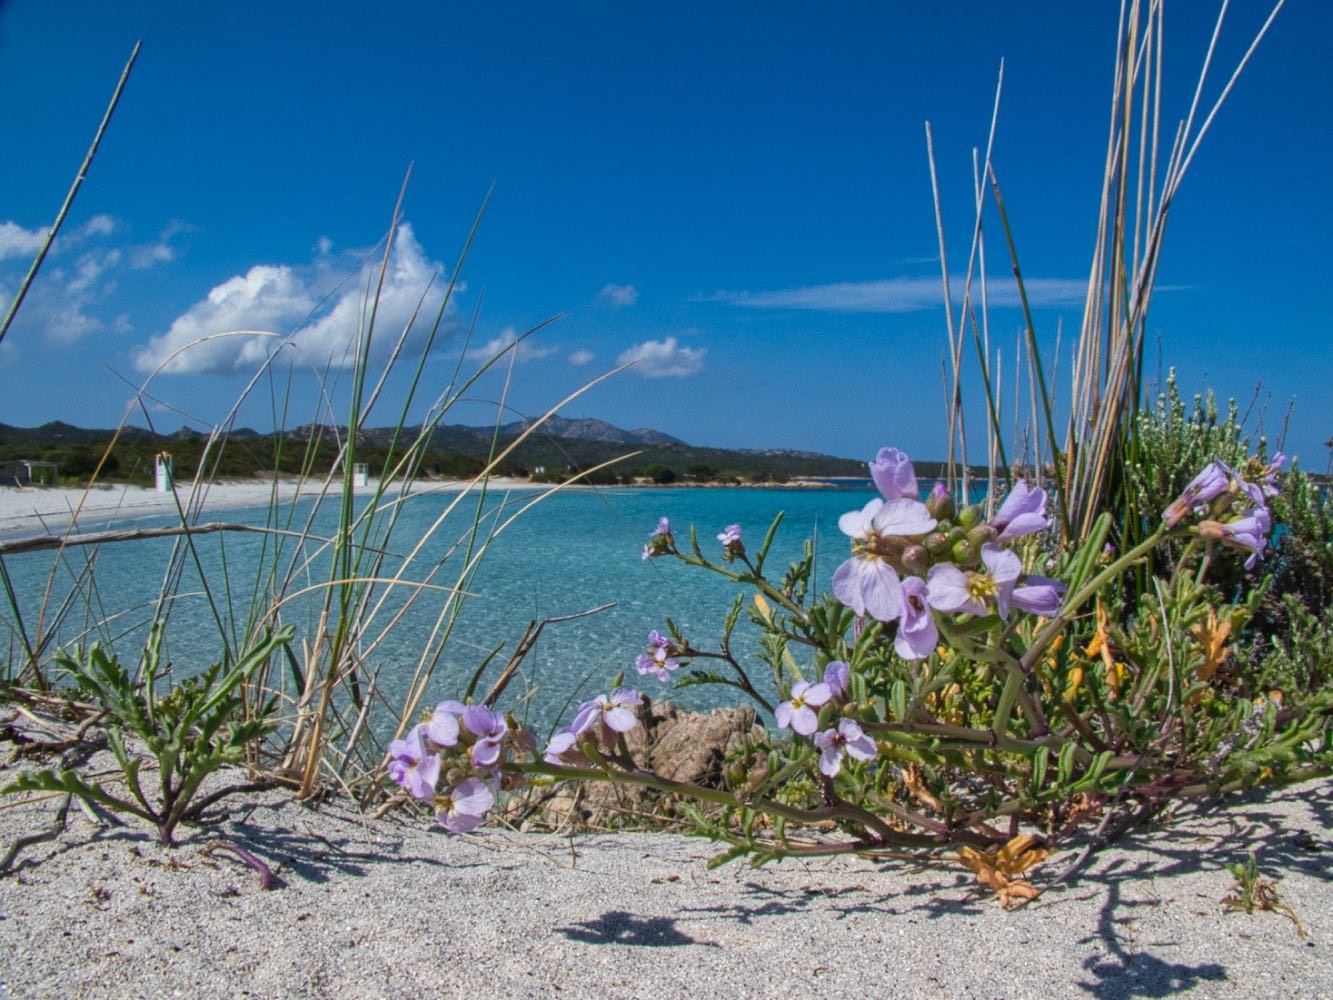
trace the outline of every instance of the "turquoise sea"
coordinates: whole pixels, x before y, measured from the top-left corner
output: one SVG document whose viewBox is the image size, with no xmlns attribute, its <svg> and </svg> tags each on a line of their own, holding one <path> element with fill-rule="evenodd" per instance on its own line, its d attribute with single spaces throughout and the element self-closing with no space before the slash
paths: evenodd
<svg viewBox="0 0 1333 1000">
<path fill-rule="evenodd" d="M 695 708 L 736 703 L 742 696 L 733 688 L 712 686 L 670 690 L 651 677 L 640 678 L 632 666 L 652 628 L 662 629 L 669 615 L 697 648 L 713 650 L 737 587 L 719 577 L 666 558 L 642 560 L 641 549 L 662 515 L 668 517 L 681 547 L 693 523 L 706 555 L 721 557 L 715 535 L 731 522 L 741 524 L 747 546 L 754 549 L 779 510 L 787 513 L 769 558 L 768 575 L 779 578 L 810 536 L 817 542 L 816 586 L 822 590 L 849 549 L 836 519 L 874 496 L 868 482 L 860 489 L 605 489 L 555 494 L 522 515 L 493 542 L 474 580 L 456 630 L 443 656 L 424 704 L 459 695 L 488 652 L 504 643 L 480 689 L 485 690 L 530 620 L 566 616 L 613 602 L 614 607 L 591 616 L 547 626 L 500 704 L 528 717 L 542 735 L 570 711 L 565 707 L 603 691 L 617 672 L 649 694 Z M 70 642 L 94 621 L 105 621 L 123 658 L 134 660 L 162 579 L 172 542 L 155 539 L 66 552 L 46 606 L 55 608 L 82 575 L 85 581 L 60 636 Z M 398 705 L 441 609 L 443 594 L 433 594 L 412 606 L 367 660 L 380 671 L 380 692 Z M 184 675 L 200 669 L 217 656 L 217 632 L 194 570 L 186 571 L 177 590 L 185 595 L 172 611 L 166 644 L 175 670 Z M 215 584 L 225 576 L 232 581 L 231 600 L 242 606 L 255 579 L 261 550 L 260 536 L 229 534 L 199 538 L 204 576 Z M 31 635 L 54 556 L 38 553 L 10 557 L 5 563 Z M 407 499 L 392 539 L 390 566 L 425 535 L 451 497 L 445 494 L 418 494 Z M 465 503 L 426 544 L 433 559 L 457 538 L 471 520 Z M 302 636 L 314 628 L 313 601 L 295 602 L 285 612 Z M 1 621 L 10 662 L 20 652 L 12 614 L 6 607 Z M 525 491 L 490 498 L 491 511 L 510 510 L 534 494 Z M 262 509 L 210 515 L 211 520 L 263 523 Z M 749 621 L 741 621 L 734 646 L 741 652 L 753 651 Z M 327 502 L 315 533 L 334 524 L 333 505 Z M 772 689 L 766 668 L 756 662 L 750 676 Z M 458 574 L 451 561 L 436 582 L 451 583 Z M 326 578 L 326 569 L 315 570 L 310 582 Z"/>
</svg>

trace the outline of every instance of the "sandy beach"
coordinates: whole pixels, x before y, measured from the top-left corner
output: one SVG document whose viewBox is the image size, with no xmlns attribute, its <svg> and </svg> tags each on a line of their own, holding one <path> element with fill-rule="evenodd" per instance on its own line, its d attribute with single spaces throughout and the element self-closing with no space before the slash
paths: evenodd
<svg viewBox="0 0 1333 1000">
<path fill-rule="evenodd" d="M 321 483 L 280 479 L 275 482 L 264 480 L 214 482 L 193 490 L 187 485 L 178 485 L 175 495 L 140 486 L 102 484 L 89 490 L 57 487 L 0 487 L 0 539 L 63 533 L 76 521 L 79 532 L 101 530 L 143 517 L 175 516 L 179 509 L 196 509 L 208 517 L 229 510 L 265 506 L 276 496 L 285 502 L 299 495 L 315 495 L 321 490 Z M 414 484 L 412 493 L 453 492 L 471 487 L 470 481 L 456 482 L 423 482 Z M 500 491 L 543 488 L 526 480 L 492 477 L 487 488 Z M 357 496 L 373 496 L 377 486 L 356 487 Z M 395 486 L 385 490 L 386 496 L 397 496 L 400 490 Z"/>
<path fill-rule="evenodd" d="M 0 881 L 0 998 L 313 997 L 772 997 L 1119 998 L 1168 996 L 1333 998 L 1333 779 L 1213 802 L 1184 804 L 1165 823 L 1133 833 L 1098 853 L 1072 879 L 1056 882 L 1080 845 L 1059 851 L 1032 875 L 1044 894 L 1024 908 L 1008 912 L 957 862 L 839 858 L 708 868 L 719 848 L 703 840 L 662 833 L 542 835 L 493 826 L 468 836 L 447 835 L 427 817 L 400 812 L 372 821 L 345 799 L 302 805 L 283 790 L 236 793 L 210 809 L 203 826 L 181 828 L 177 848 L 162 848 L 147 825 L 131 818 L 115 826 L 73 804 L 57 836 L 24 846 Z M 0 489 L 0 539 L 63 531 L 76 509 L 81 532 L 175 511 L 171 495 L 118 486 L 91 492 L 55 489 Z M 61 797 L 28 795 L 0 798 L 0 858 L 23 837 L 50 830 Z M 1237 882 L 1228 869 L 1253 853 L 1295 920 L 1280 912 L 1235 913 L 1222 904 Z M 270 484 L 211 484 L 202 503 L 205 516 L 269 502 Z M 0 786 L 37 761 L 17 760 L 23 724 L 16 707 L 0 704 Z M 276 872 L 272 889 L 217 845 L 224 840 L 252 853 Z M 215 774 L 209 787 L 244 782 L 245 774 Z M 103 751 L 88 766 L 109 775 L 112 762 Z M 492 489 L 532 488 L 524 481 L 492 481 Z M 416 491 L 460 489 L 464 484 L 431 484 Z M 290 499 L 296 486 L 281 482 L 278 495 Z"/>
<path fill-rule="evenodd" d="M 27 847 L 0 883 L 0 997 L 465 997 L 939 997 L 956 998 L 1333 996 L 1333 784 L 1325 781 L 1230 800 L 1226 808 L 1188 806 L 1162 827 L 1138 831 L 1096 855 L 1081 873 L 1019 910 L 1005 911 L 958 865 L 853 859 L 788 861 L 756 870 L 743 863 L 708 869 L 715 847 L 705 841 L 664 834 L 535 835 L 491 828 L 469 836 L 449 836 L 425 818 L 393 815 L 372 823 L 341 801 L 306 807 L 280 791 L 239 794 L 217 804 L 206 828 L 185 829 L 176 849 L 163 849 L 142 823 L 103 827 L 73 807 L 59 838 Z M 1231 913 L 1221 903 L 1236 882 L 1225 868 L 1253 852 L 1303 927 L 1279 912 Z M 58 798 L 0 802 L 0 848 L 50 826 Z M 209 847 L 224 838 L 256 854 L 277 872 L 276 885 L 264 892 L 254 872 Z M 1066 866 L 1073 852 L 1055 854 L 1033 878 L 1040 885 Z"/>
</svg>

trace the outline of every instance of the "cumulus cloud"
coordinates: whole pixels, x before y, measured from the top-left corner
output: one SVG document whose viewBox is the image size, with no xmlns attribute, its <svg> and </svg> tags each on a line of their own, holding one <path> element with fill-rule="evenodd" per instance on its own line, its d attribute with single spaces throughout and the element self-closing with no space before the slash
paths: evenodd
<svg viewBox="0 0 1333 1000">
<path fill-rule="evenodd" d="M 317 267 L 298 268 L 287 265 L 257 265 L 217 286 L 174 321 L 165 333 L 152 338 L 135 356 L 135 365 L 144 372 L 162 368 L 171 374 L 250 372 L 283 344 L 294 349 L 304 363 L 316 366 L 350 367 L 355 361 L 353 348 L 369 312 L 365 280 L 345 281 L 331 291 L 335 270 L 322 263 Z M 408 337 L 408 347 L 419 345 L 427 334 L 444 296 L 443 284 L 436 280 L 441 265 L 428 259 L 409 224 L 404 223 L 397 229 L 377 309 L 371 360 L 384 360 L 420 305 L 420 311 Z"/>
<path fill-rule="evenodd" d="M 874 281 L 844 282 L 758 292 L 738 291 L 722 291 L 704 299 L 749 308 L 789 309 L 840 312 L 906 313 L 940 308 L 943 303 L 942 283 L 938 277 L 899 277 Z M 1087 279 L 1062 279 L 1035 278 L 1025 280 L 1025 288 L 1032 305 L 1049 307 L 1079 305 L 1083 303 L 1087 288 Z M 988 301 L 995 306 L 1016 306 L 1019 301 L 1015 284 L 1009 277 L 990 277 L 987 282 Z M 959 275 L 950 278 L 952 292 L 956 298 L 962 295 L 965 280 Z M 973 280 L 973 297 L 979 302 L 979 282 Z"/>
<path fill-rule="evenodd" d="M 568 357 L 569 363 L 575 366 L 584 366 L 590 363 L 594 360 L 595 356 L 592 351 L 585 349 L 579 349 L 572 352 Z"/>
<path fill-rule="evenodd" d="M 635 304 L 639 293 L 635 286 L 608 283 L 600 291 L 599 296 L 617 307 L 627 307 Z"/>
<path fill-rule="evenodd" d="M 473 360 L 483 362 L 487 361 L 510 349 L 518 339 L 517 332 L 511 327 L 505 327 L 499 335 L 488 342 L 470 349 L 467 356 Z M 541 345 L 534 342 L 531 337 L 520 342 L 514 350 L 514 360 L 519 363 L 545 358 L 557 352 L 560 348 L 555 345 Z"/>
<path fill-rule="evenodd" d="M 651 340 L 635 345 L 622 353 L 618 359 L 618 365 L 634 364 L 630 371 L 647 378 L 682 377 L 693 375 L 702 369 L 706 348 L 690 348 L 679 345 L 676 337 L 671 336 L 659 341 Z"/>
</svg>

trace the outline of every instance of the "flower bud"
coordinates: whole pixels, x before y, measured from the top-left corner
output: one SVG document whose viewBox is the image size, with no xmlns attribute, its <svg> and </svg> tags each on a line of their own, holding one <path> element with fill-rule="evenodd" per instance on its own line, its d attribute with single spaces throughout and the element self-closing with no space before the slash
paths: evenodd
<svg viewBox="0 0 1333 1000">
<path fill-rule="evenodd" d="M 927 536 L 924 541 L 924 547 L 929 554 L 937 556 L 944 554 L 947 550 L 949 545 L 948 535 L 943 532 L 936 532 Z"/>
<path fill-rule="evenodd" d="M 955 513 L 955 505 L 952 495 L 948 493 L 943 484 L 939 483 L 932 491 L 925 503 L 930 515 L 941 521 L 951 520 Z"/>
<path fill-rule="evenodd" d="M 955 563 L 961 566 L 975 566 L 980 559 L 980 551 L 965 538 L 955 542 L 950 549 L 950 553 Z"/>
<path fill-rule="evenodd" d="M 966 530 L 962 525 L 957 525 L 949 531 L 947 538 L 950 546 L 966 538 Z"/>
<path fill-rule="evenodd" d="M 980 507 L 975 505 L 970 505 L 962 509 L 959 513 L 957 519 L 959 525 L 966 529 L 970 529 L 978 524 L 981 518 L 982 511 Z"/>
<path fill-rule="evenodd" d="M 909 573 L 921 576 L 925 574 L 929 564 L 929 555 L 927 550 L 923 545 L 914 544 L 906 547 L 903 551 L 901 558 L 902 565 Z"/>
<path fill-rule="evenodd" d="M 967 540 L 973 547 L 979 551 L 983 545 L 995 538 L 998 533 L 992 526 L 985 524 L 981 524 L 973 528 L 967 532 Z"/>
</svg>

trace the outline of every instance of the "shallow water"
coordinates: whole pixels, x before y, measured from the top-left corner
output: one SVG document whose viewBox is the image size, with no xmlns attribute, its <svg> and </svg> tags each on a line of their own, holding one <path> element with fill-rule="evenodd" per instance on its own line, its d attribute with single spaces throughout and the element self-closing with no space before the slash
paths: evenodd
<svg viewBox="0 0 1333 1000">
<path fill-rule="evenodd" d="M 670 517 L 679 545 L 687 546 L 689 524 L 697 525 L 700 545 L 712 559 L 721 555 L 715 535 L 729 523 L 739 523 L 752 551 L 779 510 L 787 513 L 769 558 L 768 575 L 779 578 L 810 536 L 823 549 L 816 565 L 816 587 L 823 588 L 848 551 L 836 518 L 870 499 L 870 490 L 738 489 L 603 490 L 552 495 L 519 517 L 495 539 L 472 580 L 456 629 L 446 645 L 423 705 L 458 695 L 490 651 L 503 644 L 479 687 L 486 691 L 529 621 L 572 615 L 612 602 L 615 606 L 588 617 L 548 625 L 500 703 L 528 717 L 540 734 L 571 713 L 567 706 L 605 690 L 617 672 L 647 693 L 697 708 L 736 703 L 742 696 L 734 688 L 711 686 L 669 691 L 653 677 L 640 678 L 632 667 L 650 629 L 663 627 L 669 615 L 697 648 L 713 649 L 737 588 L 724 579 L 666 558 L 642 560 L 642 546 L 662 515 Z M 66 553 L 48 607 L 56 607 L 73 587 L 77 595 L 59 635 L 65 643 L 102 621 L 91 634 L 110 638 L 126 660 L 136 657 L 172 548 L 171 540 L 150 540 Z M 392 703 L 398 705 L 441 614 L 445 593 L 432 591 L 416 602 L 373 649 L 366 663 L 379 671 L 379 690 Z M 224 614 L 242 617 L 262 561 L 271 561 L 260 535 L 218 534 L 197 539 L 200 562 Z M 420 579 L 466 531 L 476 501 L 464 501 L 437 532 L 430 529 L 452 497 L 435 494 L 412 496 L 403 504 L 386 563 L 391 572 L 419 539 L 427 538 L 410 578 Z M 199 574 L 190 566 L 182 575 L 167 632 L 167 650 L 180 674 L 193 673 L 219 656 L 218 627 L 202 594 Z M 33 634 L 54 557 L 48 552 L 6 559 L 29 634 Z M 297 625 L 298 641 L 316 626 L 313 596 L 287 605 L 283 616 Z M 501 520 L 533 495 L 519 492 L 487 501 L 491 515 Z M 448 558 L 433 583 L 453 585 L 464 560 L 461 550 Z M 386 608 L 370 619 L 377 634 L 407 591 L 391 590 Z M 739 652 L 753 654 L 752 627 L 743 618 L 733 645 Z M 316 516 L 314 533 L 329 533 L 336 521 L 331 503 Z M 226 520 L 262 524 L 265 511 L 235 511 Z M 19 651 L 12 612 L 5 610 L 10 659 Z M 309 583 L 328 579 L 327 556 L 317 556 Z M 751 659 L 750 676 L 771 690 L 767 668 Z M 310 500 L 297 509 L 304 518 Z"/>
</svg>

